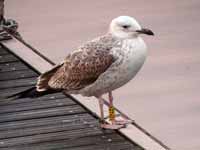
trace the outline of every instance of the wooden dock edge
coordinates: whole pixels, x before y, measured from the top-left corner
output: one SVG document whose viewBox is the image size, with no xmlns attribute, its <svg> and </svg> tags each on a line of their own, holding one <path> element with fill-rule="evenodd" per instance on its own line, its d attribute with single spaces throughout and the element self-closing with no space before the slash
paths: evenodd
<svg viewBox="0 0 200 150">
<path fill-rule="evenodd" d="M 24 61 L 31 66 L 37 71 L 41 73 L 42 73 L 52 68 L 52 65 L 48 62 L 35 53 L 30 49 L 16 39 L 15 38 L 12 40 L 0 42 L 4 45 L 2 46 L 4 46 L 19 57 Z M 128 125 L 128 127 L 126 128 L 120 129 L 119 132 L 135 143 L 147 150 L 168 150 L 170 149 L 166 146 L 156 141 L 151 137 L 135 126 L 133 125 Z M 98 111 L 99 109 L 97 101 L 92 98 L 86 98 L 78 95 L 73 95 L 74 98 L 89 110 L 94 113 L 98 115 L 96 116 L 100 116 Z"/>
</svg>

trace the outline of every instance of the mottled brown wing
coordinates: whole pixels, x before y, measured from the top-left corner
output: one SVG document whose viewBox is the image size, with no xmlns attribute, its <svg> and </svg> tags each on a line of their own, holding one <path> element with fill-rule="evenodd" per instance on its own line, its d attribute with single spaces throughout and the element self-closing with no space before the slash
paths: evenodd
<svg viewBox="0 0 200 150">
<path fill-rule="evenodd" d="M 59 64 L 55 66 L 51 69 L 42 74 L 38 77 L 37 83 L 36 85 L 37 91 L 45 91 L 45 90 L 49 89 L 49 87 L 48 83 L 50 79 L 55 73 L 57 70 L 63 66 L 63 63 L 62 63 L 60 64 Z"/>
<path fill-rule="evenodd" d="M 106 45 L 101 43 L 92 42 L 85 45 L 78 50 L 71 54 L 67 57 L 63 66 L 59 68 L 56 72 L 51 78 L 48 83 L 51 88 L 57 89 L 76 90 L 86 87 L 88 85 L 92 84 L 99 76 L 100 75 L 107 70 L 110 65 L 114 62 L 114 58 L 110 53 L 111 47 L 110 45 Z"/>
</svg>

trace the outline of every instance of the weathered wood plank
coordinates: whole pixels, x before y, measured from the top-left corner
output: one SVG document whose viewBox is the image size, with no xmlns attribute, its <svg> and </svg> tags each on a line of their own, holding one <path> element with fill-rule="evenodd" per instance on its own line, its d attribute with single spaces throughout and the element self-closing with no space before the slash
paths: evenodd
<svg viewBox="0 0 200 150">
<path fill-rule="evenodd" d="M 45 134 L 41 134 L 30 136 L 19 137 L 15 138 L 5 139 L 0 140 L 0 148 L 11 146 L 24 145 L 36 143 L 45 142 L 51 142 L 53 140 L 57 140 L 70 139 L 74 138 L 73 139 L 90 136 L 100 134 L 102 134 L 102 132 L 100 128 L 83 128 L 85 129 L 74 130 L 70 130 L 58 132 L 51 133 L 51 132 Z"/>
<path fill-rule="evenodd" d="M 76 105 L 72 106 L 64 107 L 59 107 L 44 109 L 33 110 L 27 111 L 16 112 L 12 113 L 2 114 L 0 116 L 0 123 L 2 122 L 13 121 L 29 119 L 48 117 L 55 116 L 63 115 L 67 115 L 79 113 L 83 113 L 87 112 L 81 107 Z"/>
<path fill-rule="evenodd" d="M 4 98 L 0 98 L 0 107 L 6 105 L 13 105 L 23 103 L 30 103 L 34 101 L 44 101 L 53 100 L 65 98 L 67 97 L 65 96 L 61 93 L 57 93 L 55 94 L 51 94 L 47 96 L 44 96 L 36 98 L 27 98 L 19 99 L 9 100 Z M 28 89 L 30 87 L 24 87 L 22 88 L 12 89 L 13 91 L 10 90 L 10 94 L 8 91 L 7 93 L 5 92 L 9 90 L 0 90 L 0 95 L 3 96 L 5 96 L 2 94 L 11 95 L 13 92 L 13 94 L 18 92 L 21 91 Z"/>
<path fill-rule="evenodd" d="M 0 63 L 6 63 L 11 62 L 15 62 L 19 61 L 15 56 L 10 54 L 5 54 L 7 55 L 0 55 Z"/>
<path fill-rule="evenodd" d="M 15 87 L 19 87 L 26 86 L 35 85 L 36 81 L 36 77 L 30 77 L 32 78 L 27 78 L 12 80 L 0 81 L 0 90 L 3 89 L 11 88 Z"/>
<path fill-rule="evenodd" d="M 92 115 L 85 113 L 80 114 L 64 115 L 59 116 L 55 116 L 51 117 L 51 116 L 44 118 L 39 118 L 27 120 L 12 121 L 8 122 L 4 122 L 0 123 L 0 131 L 6 131 L 19 129 L 24 128 L 28 128 L 42 126 L 53 125 L 58 124 L 62 124 L 64 122 L 71 122 L 73 120 L 79 122 L 83 120 L 92 120 L 95 118 L 91 116 Z M 87 123 L 86 121 L 85 123 Z"/>
<path fill-rule="evenodd" d="M 44 134 L 56 132 L 69 131 L 82 129 L 87 128 L 92 128 L 99 127 L 98 121 L 95 119 L 93 117 L 92 121 L 90 117 L 90 119 L 85 119 L 69 118 L 72 120 L 63 121 L 60 123 L 48 125 L 50 124 L 48 124 L 44 126 L 37 126 L 29 128 L 20 128 L 16 130 L 5 130 L 0 132 L 0 141 L 1 139 L 14 138 L 28 136 L 33 135 Z M 88 123 L 85 123 L 86 122 Z"/>
<path fill-rule="evenodd" d="M 0 45 L 0 55 L 8 54 L 8 51 L 6 50 Z"/>
<path fill-rule="evenodd" d="M 1 64 L 0 65 L 0 73 L 3 72 L 7 72 L 7 71 L 11 72 L 14 71 L 21 70 L 30 69 L 21 62 L 13 62 L 7 63 L 9 62 Z"/>
<path fill-rule="evenodd" d="M 29 85 L 22 87 L 15 87 L 7 89 L 0 89 L 0 103 L 3 102 L 5 102 L 5 97 L 8 96 L 9 96 L 16 93 L 20 92 L 29 88 L 34 87 L 31 85 L 27 86 Z M 21 101 L 21 100 L 22 99 L 18 100 Z"/>
<path fill-rule="evenodd" d="M 121 150 L 124 149 L 129 148 L 129 150 L 134 147 L 136 146 L 134 145 L 133 145 L 126 141 L 120 136 L 113 133 L 108 133 L 106 134 L 100 134 L 93 136 L 81 138 L 72 139 L 66 140 L 67 139 L 56 141 L 46 142 L 33 144 L 31 145 L 21 145 L 20 147 L 16 146 L 13 148 L 16 150 L 28 150 L 26 149 L 33 150 L 42 150 L 67 149 L 80 148 L 84 149 L 99 148 L 106 150 L 110 150 L 112 149 L 114 150 L 114 146 L 115 144 L 115 148 L 120 147 Z M 133 149 L 136 150 L 140 150 L 138 149 Z M 11 148 L 12 150 L 12 147 L 8 147 Z"/>
<path fill-rule="evenodd" d="M 0 116 L 3 113 L 12 113 L 21 111 L 32 110 L 46 108 L 51 108 L 61 106 L 66 106 L 73 105 L 77 104 L 73 101 L 69 99 L 65 98 L 65 99 L 47 100 L 49 101 L 40 100 L 34 101 L 27 103 L 21 103 L 13 105 L 7 105 L 1 106 L 0 112 Z"/>
<path fill-rule="evenodd" d="M 0 81 L 9 80 L 20 79 L 25 78 L 36 77 L 38 76 L 37 73 L 36 73 L 31 70 L 17 70 L 19 71 L 7 72 L 0 72 Z"/>
<path fill-rule="evenodd" d="M 71 147 L 66 149 L 71 150 L 143 150 L 143 149 L 136 146 L 134 146 L 128 142 L 126 141 L 122 141 L 118 142 L 113 142 L 102 144 L 104 143 L 93 145 L 85 145 L 85 146 L 83 145 L 79 147 L 78 146 L 76 147 Z M 58 149 L 60 150 L 65 150 L 66 148 L 64 147 L 62 148 Z"/>
</svg>

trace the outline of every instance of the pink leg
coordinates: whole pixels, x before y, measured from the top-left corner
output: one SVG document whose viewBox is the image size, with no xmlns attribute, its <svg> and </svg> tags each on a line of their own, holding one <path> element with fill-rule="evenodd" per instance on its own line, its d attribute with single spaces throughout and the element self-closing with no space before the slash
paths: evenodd
<svg viewBox="0 0 200 150">
<path fill-rule="evenodd" d="M 102 97 L 98 97 L 99 102 L 100 114 L 100 118 L 102 122 L 104 120 L 104 116 L 103 105 L 104 103 Z"/>
<path fill-rule="evenodd" d="M 103 99 L 100 95 L 100 97 L 98 97 L 99 103 L 100 113 L 101 123 L 101 127 L 105 129 L 115 129 L 113 130 L 118 129 L 119 129 L 125 126 L 121 125 L 113 124 L 107 124 L 104 120 L 104 114 L 103 107 L 104 101 L 103 103 Z"/>
<path fill-rule="evenodd" d="M 113 99 L 112 92 L 109 92 L 108 94 L 110 106 L 109 105 L 109 109 L 114 109 L 112 110 L 113 112 L 112 113 L 114 114 L 110 114 L 109 119 L 110 117 L 110 122 L 111 120 L 112 124 L 125 125 L 129 124 L 133 122 L 132 120 L 125 119 L 125 118 L 122 120 L 116 120 L 115 117 L 115 111 L 113 105 L 114 107 L 113 103 Z"/>
</svg>

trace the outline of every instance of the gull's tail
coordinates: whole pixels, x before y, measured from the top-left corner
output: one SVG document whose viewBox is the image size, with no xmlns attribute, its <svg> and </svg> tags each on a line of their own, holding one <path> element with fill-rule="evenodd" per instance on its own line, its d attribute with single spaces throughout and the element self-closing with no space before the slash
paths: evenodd
<svg viewBox="0 0 200 150">
<path fill-rule="evenodd" d="M 49 94 L 51 94 L 56 93 L 61 91 L 50 89 L 49 89 L 45 91 L 38 91 L 37 92 L 36 87 L 32 87 L 30 88 L 25 90 L 18 93 L 16 93 L 12 95 L 5 97 L 8 99 L 12 98 L 13 99 L 28 98 L 34 98 L 42 96 Z"/>
</svg>

